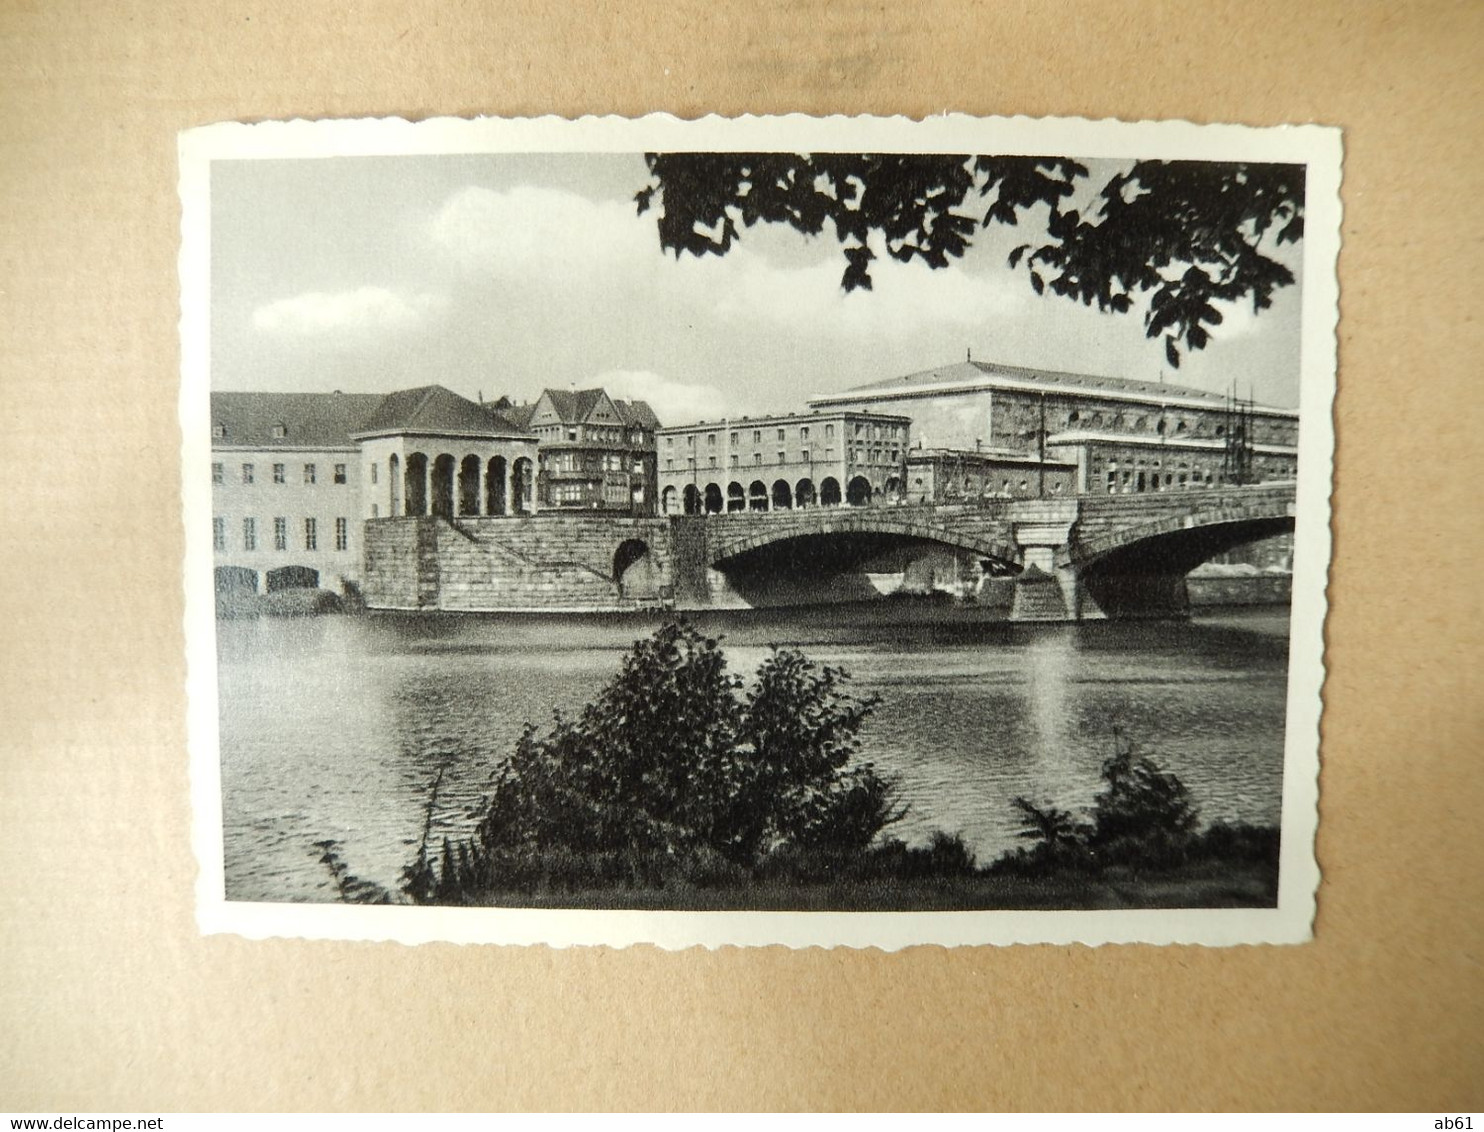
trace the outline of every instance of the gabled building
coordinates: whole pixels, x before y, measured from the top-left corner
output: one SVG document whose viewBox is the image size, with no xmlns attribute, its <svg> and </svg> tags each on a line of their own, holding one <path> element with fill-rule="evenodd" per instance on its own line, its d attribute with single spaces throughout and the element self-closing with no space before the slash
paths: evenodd
<svg viewBox="0 0 1484 1132">
<path fill-rule="evenodd" d="M 571 390 L 545 389 L 535 403 L 511 409 L 511 417 L 535 436 L 541 449 L 537 491 L 542 507 L 557 510 L 607 511 L 633 515 L 653 515 L 657 498 L 655 440 L 659 422 L 646 402 L 615 399 L 601 389 Z"/>
</svg>

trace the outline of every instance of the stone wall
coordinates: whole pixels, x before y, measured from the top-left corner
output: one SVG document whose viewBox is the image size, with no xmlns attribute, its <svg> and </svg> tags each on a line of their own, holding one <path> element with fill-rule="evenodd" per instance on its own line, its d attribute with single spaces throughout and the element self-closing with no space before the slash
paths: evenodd
<svg viewBox="0 0 1484 1132">
<path fill-rule="evenodd" d="M 369 521 L 366 525 L 366 602 L 373 608 L 473 611 L 516 610 L 613 610 L 670 604 L 673 593 L 672 554 L 667 520 L 541 514 L 530 518 L 464 517 L 454 520 L 423 518 Z M 644 585 L 629 587 L 614 575 L 619 548 L 632 539 L 644 545 L 631 567 Z"/>
</svg>

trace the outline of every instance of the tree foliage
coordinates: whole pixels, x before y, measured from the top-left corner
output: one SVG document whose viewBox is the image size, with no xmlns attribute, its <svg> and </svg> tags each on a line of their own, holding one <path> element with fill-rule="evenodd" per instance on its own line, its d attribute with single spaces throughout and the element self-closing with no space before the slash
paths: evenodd
<svg viewBox="0 0 1484 1132">
<path fill-rule="evenodd" d="M 497 776 L 473 842 L 444 848 L 441 883 L 412 898 L 454 902 L 482 889 L 554 884 L 662 883 L 708 876 L 735 879 L 750 875 L 774 855 L 858 853 L 902 813 L 893 805 L 891 784 L 858 758 L 858 731 L 876 703 L 847 695 L 842 670 L 817 666 L 794 650 L 777 649 L 764 661 L 750 692 L 728 669 L 719 643 L 688 625 L 671 622 L 634 646 L 614 679 L 574 719 L 558 716 L 545 736 L 528 727 Z"/>
<path fill-rule="evenodd" d="M 812 237 L 829 230 L 841 245 L 845 263 L 841 284 L 846 292 L 872 288 L 870 236 L 877 233 L 889 257 L 940 269 L 966 253 L 977 231 L 998 224 L 1017 226 L 1033 211 L 1044 209 L 1045 238 L 1015 247 L 1009 265 L 1024 272 L 1036 294 L 1051 292 L 1109 312 L 1126 313 L 1146 299 L 1145 328 L 1149 338 L 1163 338 L 1169 363 L 1178 367 L 1182 348 L 1203 349 L 1222 317 L 1214 302 L 1250 300 L 1256 312 L 1271 306 L 1274 291 L 1295 281 L 1291 271 L 1268 253 L 1271 243 L 1295 243 L 1303 234 L 1304 167 L 1295 165 L 1137 160 L 1093 187 L 1087 165 L 1062 157 L 914 154 L 648 153 L 651 180 L 634 197 L 640 214 L 656 208 L 660 246 L 676 255 L 726 255 L 748 227 L 782 223 Z"/>
</svg>

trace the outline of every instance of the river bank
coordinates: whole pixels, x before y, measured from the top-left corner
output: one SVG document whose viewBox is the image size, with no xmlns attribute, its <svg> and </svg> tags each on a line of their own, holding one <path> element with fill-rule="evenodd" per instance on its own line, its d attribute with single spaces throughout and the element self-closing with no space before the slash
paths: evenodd
<svg viewBox="0 0 1484 1132">
<path fill-rule="evenodd" d="M 1045 876 L 986 875 L 826 882 L 813 884 L 772 883 L 727 887 L 705 887 L 677 884 L 661 888 L 610 888 L 568 892 L 487 894 L 472 906 L 553 909 L 670 911 L 904 911 L 1123 910 L 1163 908 L 1256 908 L 1277 906 L 1277 867 L 1250 861 L 1206 860 L 1155 873 L 1136 874 L 1126 870 L 1109 870 L 1100 876 L 1069 871 Z"/>
</svg>

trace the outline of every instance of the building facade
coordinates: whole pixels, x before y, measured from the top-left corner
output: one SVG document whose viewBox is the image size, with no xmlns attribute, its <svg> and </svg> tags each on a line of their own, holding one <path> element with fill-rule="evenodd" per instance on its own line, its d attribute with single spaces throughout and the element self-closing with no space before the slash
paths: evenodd
<svg viewBox="0 0 1484 1132">
<path fill-rule="evenodd" d="M 570 391 L 546 389 L 534 404 L 513 408 L 510 416 L 536 437 L 540 448 L 537 492 L 543 507 L 554 510 L 604 511 L 634 516 L 654 515 L 657 495 L 656 445 L 657 418 L 646 402 L 618 400 L 601 389 Z"/>
<path fill-rule="evenodd" d="M 911 417 L 914 444 L 926 450 L 1007 452 L 1074 465 L 1077 493 L 1160 491 L 1293 478 L 1296 474 L 1298 411 L 1257 405 L 1236 405 L 1221 395 L 1179 385 L 1064 373 L 969 361 L 809 399 L 815 408 L 883 411 Z"/>
<path fill-rule="evenodd" d="M 903 501 L 909 503 L 948 504 L 988 499 L 1018 499 L 1074 495 L 1077 490 L 1077 466 L 1051 457 L 1043 461 L 1033 454 L 924 448 L 912 448 L 906 454 Z"/>
<path fill-rule="evenodd" d="M 701 514 L 817 506 L 864 505 L 885 494 L 902 491 L 903 462 L 909 446 L 911 421 L 905 416 L 861 410 L 823 409 L 807 413 L 734 419 L 658 429 L 658 474 L 660 509 L 663 514 Z"/>
<path fill-rule="evenodd" d="M 213 518 L 213 545 L 218 587 L 265 591 L 307 585 L 338 589 L 358 576 L 361 551 L 361 454 L 350 432 L 382 402 L 380 395 L 317 394 L 215 393 L 211 395 Z"/>
</svg>

